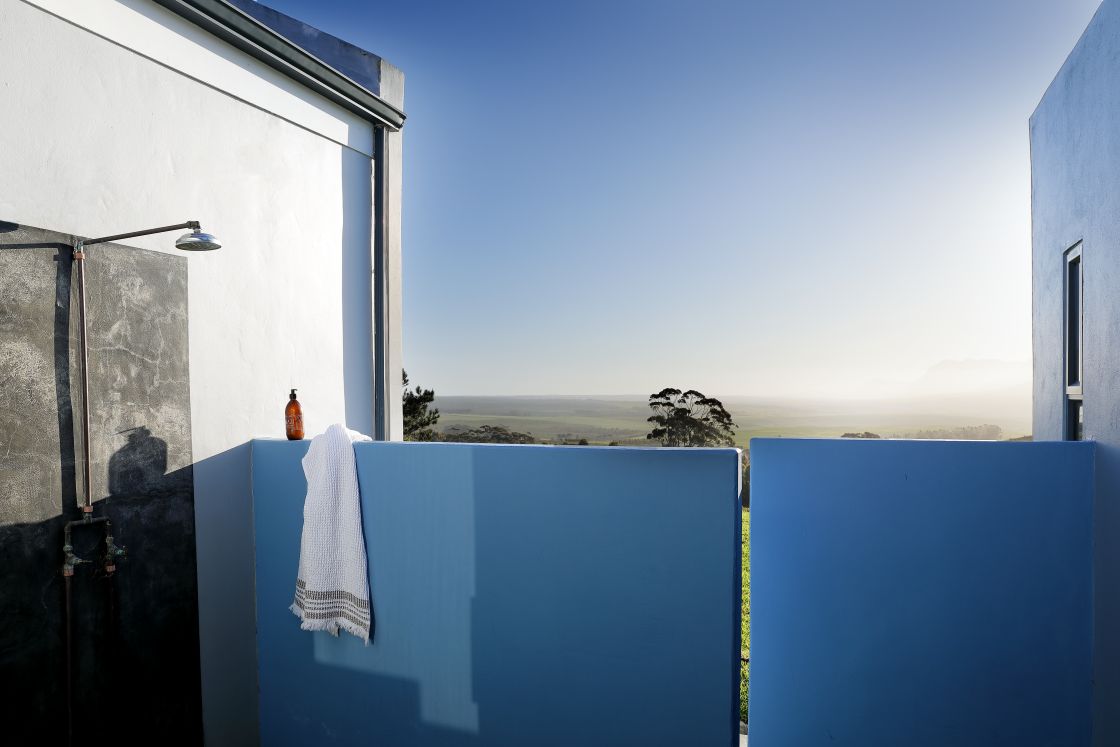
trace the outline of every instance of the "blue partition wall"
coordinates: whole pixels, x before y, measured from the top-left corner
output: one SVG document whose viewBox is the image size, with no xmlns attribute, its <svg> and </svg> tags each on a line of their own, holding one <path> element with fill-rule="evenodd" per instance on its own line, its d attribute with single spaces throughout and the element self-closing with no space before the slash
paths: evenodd
<svg viewBox="0 0 1120 747">
<path fill-rule="evenodd" d="M 751 592 L 752 608 L 750 727 L 752 747 L 792 745 L 1016 745 L 1088 745 L 1090 740 L 1091 644 L 1091 546 L 1093 446 L 1087 443 L 1024 443 L 752 440 Z"/>
<path fill-rule="evenodd" d="M 740 559 L 739 456 L 736 451 L 379 443 L 356 444 L 376 630 L 369 648 L 353 637 L 304 632 L 290 610 L 297 570 L 305 484 L 300 461 L 308 442 L 255 441 L 252 446 L 261 727 L 262 744 L 475 745 L 736 745 L 738 709 Z"/>
</svg>

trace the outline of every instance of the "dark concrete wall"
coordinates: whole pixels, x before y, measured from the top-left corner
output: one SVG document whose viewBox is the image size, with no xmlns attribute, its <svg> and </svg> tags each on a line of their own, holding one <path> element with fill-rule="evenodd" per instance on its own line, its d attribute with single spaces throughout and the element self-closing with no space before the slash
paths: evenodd
<svg viewBox="0 0 1120 747">
<path fill-rule="evenodd" d="M 178 743 L 200 743 L 198 637 L 187 331 L 187 270 L 185 258 L 112 245 L 90 247 L 87 271 L 91 410 L 92 488 L 97 514 L 110 517 L 116 542 L 127 547 L 129 556 L 109 575 L 102 566 L 104 531 L 101 524 L 74 528 L 75 552 L 94 563 L 77 567 L 70 593 L 74 741 L 79 742 L 153 743 L 162 736 Z M 0 611 L 0 692 L 6 713 L 20 715 L 5 722 L 5 743 L 54 744 L 64 741 L 67 724 L 66 592 L 61 572 L 64 523 L 77 517 L 81 486 L 80 387 L 77 329 L 78 309 L 71 255 L 72 236 L 0 222 Z"/>
</svg>

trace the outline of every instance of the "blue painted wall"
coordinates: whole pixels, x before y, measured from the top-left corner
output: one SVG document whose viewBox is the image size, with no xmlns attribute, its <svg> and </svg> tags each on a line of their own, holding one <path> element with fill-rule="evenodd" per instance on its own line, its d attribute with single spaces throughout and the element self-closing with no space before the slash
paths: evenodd
<svg viewBox="0 0 1120 747">
<path fill-rule="evenodd" d="M 752 747 L 791 745 L 958 745 L 1086 745 L 1090 742 L 1092 443 L 752 440 L 750 739 Z"/>
<path fill-rule="evenodd" d="M 1120 581 L 1120 292 L 1120 126 L 1120 2 L 1106 0 L 1045 94 L 1030 122 L 1032 169 L 1034 394 L 1034 435 L 1036 440 L 1063 438 L 1063 348 L 1064 251 L 1081 240 L 1084 295 L 1083 380 L 1085 437 L 1097 441 L 1096 464 L 1097 481 L 1094 534 L 1094 745 L 1120 745 Z"/>
<path fill-rule="evenodd" d="M 306 486 L 300 462 L 308 442 L 255 441 L 252 446 L 261 726 L 262 744 L 479 745 L 737 745 L 738 717 L 740 519 L 737 451 L 382 443 L 356 445 L 376 628 L 372 646 L 364 647 L 355 637 L 303 632 L 288 609 L 293 597 Z"/>
</svg>

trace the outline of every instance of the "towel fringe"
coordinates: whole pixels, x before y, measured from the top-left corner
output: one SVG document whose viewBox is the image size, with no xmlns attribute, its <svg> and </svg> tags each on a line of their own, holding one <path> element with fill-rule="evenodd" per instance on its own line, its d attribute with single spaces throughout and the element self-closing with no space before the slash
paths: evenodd
<svg viewBox="0 0 1120 747">
<path fill-rule="evenodd" d="M 313 620 L 305 618 L 297 604 L 293 603 L 288 609 L 301 620 L 300 629 L 308 631 L 324 631 L 338 638 L 340 628 L 362 640 L 365 646 L 371 645 L 368 635 L 368 630 L 351 622 L 345 618 L 334 618 L 322 620 Z"/>
</svg>

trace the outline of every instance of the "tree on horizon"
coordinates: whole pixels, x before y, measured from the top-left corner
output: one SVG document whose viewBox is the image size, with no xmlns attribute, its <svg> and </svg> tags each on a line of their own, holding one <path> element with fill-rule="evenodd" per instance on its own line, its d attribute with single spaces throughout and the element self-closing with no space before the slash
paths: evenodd
<svg viewBox="0 0 1120 747">
<path fill-rule="evenodd" d="M 666 388 L 649 397 L 649 406 L 654 413 L 646 420 L 654 426 L 646 439 L 660 441 L 662 446 L 708 447 L 717 446 L 734 446 L 734 424 L 729 413 L 718 399 L 706 396 L 695 390 L 682 391 L 674 388 Z"/>
<path fill-rule="evenodd" d="M 459 443 L 486 443 L 509 444 L 534 444 L 538 442 L 532 434 L 513 431 L 503 426 L 485 424 L 474 428 L 467 428 L 460 426 L 453 426 L 441 435 L 440 440 Z"/>
<path fill-rule="evenodd" d="M 415 387 L 415 391 L 409 390 L 409 378 L 406 371 L 402 369 L 403 387 L 403 408 L 404 440 L 409 441 L 434 441 L 439 439 L 434 427 L 438 421 L 440 416 L 439 410 L 431 406 L 435 396 L 433 389 L 423 389 L 419 385 Z"/>
</svg>

